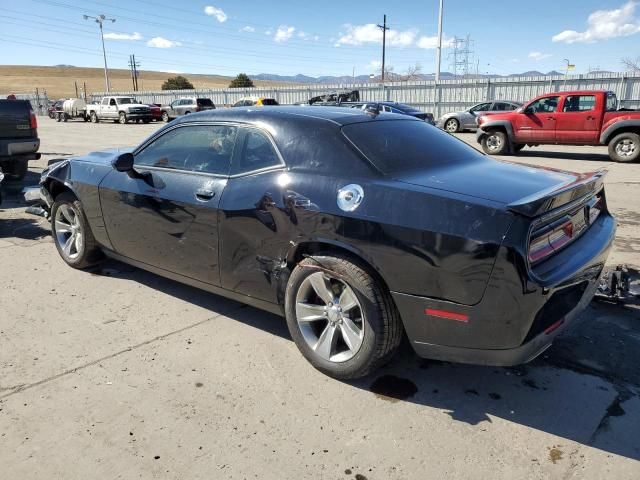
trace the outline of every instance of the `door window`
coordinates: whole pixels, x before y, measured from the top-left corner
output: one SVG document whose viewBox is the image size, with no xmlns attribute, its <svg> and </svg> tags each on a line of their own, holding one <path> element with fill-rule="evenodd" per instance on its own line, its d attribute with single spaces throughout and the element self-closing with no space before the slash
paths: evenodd
<svg viewBox="0 0 640 480">
<path fill-rule="evenodd" d="M 186 126 L 173 129 L 153 141 L 135 155 L 135 165 L 158 167 L 169 169 L 185 170 L 224 175 L 228 174 L 237 134 L 237 128 L 223 125 L 199 125 L 195 126 Z"/>
<path fill-rule="evenodd" d="M 526 113 L 550 113 L 556 111 L 559 98 L 557 95 L 553 97 L 547 97 L 537 100 L 529 105 L 526 110 Z"/>
<path fill-rule="evenodd" d="M 487 111 L 490 109 L 491 103 L 485 103 L 474 106 L 470 110 L 470 112 L 474 113 L 477 112 Z"/>
<path fill-rule="evenodd" d="M 494 112 L 495 111 L 510 111 L 515 109 L 515 106 L 512 104 L 501 102 L 496 102 L 493 107 Z"/>
<path fill-rule="evenodd" d="M 231 170 L 231 175 L 246 173 L 269 167 L 283 165 L 271 141 L 268 136 L 259 130 L 255 129 L 247 129 L 242 152 L 234 163 Z"/>
<path fill-rule="evenodd" d="M 108 98 L 104 98 L 102 101 L 102 105 L 107 105 L 109 104 L 109 100 Z"/>
<path fill-rule="evenodd" d="M 118 106 L 116 105 L 116 101 L 115 99 L 111 99 L 109 105 L 112 106 Z"/>
<path fill-rule="evenodd" d="M 567 96 L 563 108 L 563 112 L 577 112 L 590 111 L 595 109 L 595 96 L 591 95 L 582 95 L 580 96 L 574 95 L 572 96 Z"/>
</svg>

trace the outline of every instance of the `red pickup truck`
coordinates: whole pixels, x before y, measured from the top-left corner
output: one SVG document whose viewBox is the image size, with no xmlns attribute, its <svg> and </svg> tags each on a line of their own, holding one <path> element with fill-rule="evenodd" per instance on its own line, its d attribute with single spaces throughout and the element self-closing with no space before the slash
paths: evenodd
<svg viewBox="0 0 640 480">
<path fill-rule="evenodd" d="M 478 120 L 477 140 L 481 145 L 485 153 L 495 155 L 515 154 L 525 146 L 534 146 L 542 144 L 573 145 L 607 145 L 610 158 L 618 162 L 632 162 L 640 159 L 640 111 L 617 110 L 618 103 L 614 93 L 607 91 L 570 91 L 547 94 L 537 97 L 515 111 L 482 116 Z"/>
</svg>

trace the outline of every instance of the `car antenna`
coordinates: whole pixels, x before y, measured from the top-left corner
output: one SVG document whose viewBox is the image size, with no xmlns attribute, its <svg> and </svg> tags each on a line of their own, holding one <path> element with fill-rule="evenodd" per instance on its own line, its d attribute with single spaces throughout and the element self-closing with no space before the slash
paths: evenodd
<svg viewBox="0 0 640 480">
<path fill-rule="evenodd" d="M 380 105 L 379 103 L 376 103 L 372 104 L 368 104 L 364 111 L 369 114 L 375 117 L 380 114 Z"/>
</svg>

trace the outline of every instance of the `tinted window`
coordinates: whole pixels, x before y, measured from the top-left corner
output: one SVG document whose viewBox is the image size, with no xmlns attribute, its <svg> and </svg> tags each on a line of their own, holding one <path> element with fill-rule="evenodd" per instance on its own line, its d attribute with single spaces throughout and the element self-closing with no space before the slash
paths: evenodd
<svg viewBox="0 0 640 480">
<path fill-rule="evenodd" d="M 141 166 L 152 166 L 172 169 L 187 170 L 226 175 L 228 172 L 234 148 L 237 131 L 237 127 L 217 126 L 184 126 L 169 131 L 155 140 L 135 156 L 135 164 Z"/>
<path fill-rule="evenodd" d="M 199 98 L 201 99 L 197 99 L 197 105 L 200 106 L 209 107 L 213 107 L 214 105 L 211 99 L 203 98 Z"/>
<path fill-rule="evenodd" d="M 617 100 L 616 95 L 612 93 L 608 93 L 607 95 L 606 102 L 606 111 L 613 111 L 617 110 Z"/>
<path fill-rule="evenodd" d="M 553 97 L 548 97 L 537 100 L 529 105 L 526 109 L 527 113 L 548 113 L 556 111 L 559 98 L 557 95 Z"/>
<path fill-rule="evenodd" d="M 515 108 L 510 104 L 509 104 L 501 102 L 496 102 L 493 106 L 493 110 L 496 111 L 501 111 L 512 110 Z"/>
<path fill-rule="evenodd" d="M 401 104 L 399 103 L 394 106 L 401 110 L 405 112 L 421 112 L 420 110 L 414 107 L 405 104 Z"/>
<path fill-rule="evenodd" d="M 125 104 L 132 104 L 136 103 L 136 100 L 132 98 L 119 98 L 118 101 L 118 103 L 122 105 Z"/>
<path fill-rule="evenodd" d="M 232 167 L 231 174 L 236 174 L 245 173 L 272 166 L 281 165 L 281 162 L 269 138 L 262 131 L 247 128 L 242 153 Z"/>
<path fill-rule="evenodd" d="M 476 150 L 452 136 L 421 121 L 401 120 L 392 121 L 376 121 L 353 124 L 344 126 L 343 132 L 367 157 L 378 169 L 387 174 L 417 170 L 442 164 L 452 164 L 462 160 L 467 161 L 475 156 L 481 156 Z"/>
<path fill-rule="evenodd" d="M 264 98 L 266 99 L 262 99 L 262 105 L 265 106 L 274 106 L 279 105 L 277 101 L 274 99 L 268 98 Z"/>
<path fill-rule="evenodd" d="M 563 108 L 563 112 L 572 112 L 589 111 L 595 109 L 595 96 L 590 95 L 584 96 L 575 96 L 567 96 Z"/>
</svg>

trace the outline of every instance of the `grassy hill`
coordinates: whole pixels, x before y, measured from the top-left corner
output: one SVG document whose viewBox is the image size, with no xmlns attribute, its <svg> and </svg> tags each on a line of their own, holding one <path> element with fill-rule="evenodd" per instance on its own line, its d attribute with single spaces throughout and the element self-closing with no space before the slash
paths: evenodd
<svg viewBox="0 0 640 480">
<path fill-rule="evenodd" d="M 24 66 L 0 65 L 0 94 L 34 92 L 37 87 L 41 92 L 45 89 L 50 99 L 76 96 L 74 82 L 78 84 L 80 90 L 85 81 L 88 93 L 104 91 L 104 72 L 102 68 L 89 68 L 66 66 L 55 67 L 39 66 Z M 151 71 L 140 71 L 138 83 L 141 90 L 160 90 L 162 83 L 168 78 L 177 75 L 173 73 Z M 199 75 L 181 74 L 186 77 L 198 88 L 219 88 L 228 87 L 231 77 L 214 75 Z M 109 69 L 109 78 L 113 91 L 132 91 L 132 82 L 129 70 L 117 69 Z M 260 80 L 255 80 L 256 86 L 267 86 L 282 85 L 284 82 Z"/>
</svg>

